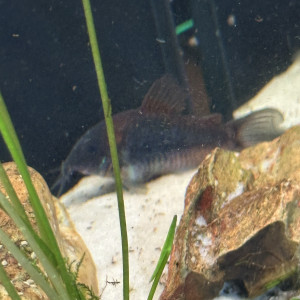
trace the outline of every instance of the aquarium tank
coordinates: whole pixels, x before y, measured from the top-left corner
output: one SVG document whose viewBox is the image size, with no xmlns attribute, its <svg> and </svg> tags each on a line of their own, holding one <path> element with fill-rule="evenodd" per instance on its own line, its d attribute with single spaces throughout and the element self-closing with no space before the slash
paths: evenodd
<svg viewBox="0 0 300 300">
<path fill-rule="evenodd" d="M 227 0 L 122 0 L 92 1 L 91 5 L 111 107 L 113 115 L 140 109 L 141 115 L 158 110 L 157 103 L 149 104 L 156 94 L 152 92 L 162 86 L 170 86 L 170 109 L 165 111 L 171 114 L 180 112 L 184 116 L 196 116 L 215 124 L 220 116 L 225 124 L 232 124 L 233 112 L 249 101 L 274 77 L 286 71 L 300 55 L 300 0 L 245 0 L 241 1 Z M 54 184 L 73 161 L 71 156 L 69 165 L 66 158 L 78 146 L 77 141 L 84 136 L 84 143 L 90 139 L 83 134 L 104 119 L 91 48 L 81 1 L 67 0 L 29 1 L 0 1 L 0 89 L 15 127 L 28 165 L 36 169 L 43 176 L 55 195 L 59 195 L 72 187 L 84 176 L 98 171 L 87 172 L 84 168 L 100 170 L 99 166 L 82 166 L 69 172 L 70 176 L 60 185 Z M 154 135 L 161 122 L 145 123 L 141 121 L 136 132 L 126 140 L 126 145 L 132 145 L 142 154 L 144 144 L 139 142 L 146 136 L 142 128 L 150 127 Z M 138 163 L 124 172 L 137 184 L 140 175 L 147 181 L 155 177 L 137 169 Z M 163 156 L 169 141 L 162 142 L 154 136 L 149 138 L 152 146 Z M 0 149 L 0 162 L 11 161 L 10 155 L 2 143 Z M 263 112 L 277 120 L 281 118 L 276 112 L 268 110 Z M 215 135 L 207 130 L 202 135 L 210 142 Z M 76 156 L 76 162 L 85 162 L 85 151 L 81 152 L 82 156 Z M 127 152 L 121 159 L 121 165 L 126 159 L 136 162 Z M 120 129 L 132 116 L 117 121 Z M 224 133 L 220 132 L 217 138 L 222 147 Z M 185 134 L 194 139 L 199 137 L 190 130 Z M 187 137 L 182 148 L 188 147 L 190 141 Z M 240 148 L 250 145 L 242 139 Z M 184 99 L 184 104 L 177 105 L 180 97 Z M 272 138 L 279 135 L 278 131 L 271 133 Z M 107 159 L 102 159 L 101 166 L 108 163 Z M 234 136 L 240 135 L 234 126 Z M 171 132 L 172 124 L 164 129 Z M 149 100 L 143 108 L 144 99 Z M 229 149 L 240 150 L 228 145 Z M 90 149 L 96 153 L 98 149 Z M 297 108 L 294 113 L 300 113 Z"/>
<path fill-rule="evenodd" d="M 208 98 L 209 112 L 221 112 L 228 121 L 231 117 L 232 111 L 249 99 L 268 81 L 288 67 L 299 47 L 299 2 L 295 0 L 287 1 L 180 1 L 121 1 L 108 1 L 104 0 L 93 3 L 93 9 L 108 87 L 114 113 L 139 106 L 152 83 L 166 73 L 172 73 L 184 86 L 190 73 L 193 79 L 189 82 L 202 80 L 199 86 L 206 87 L 195 91 Z M 31 0 L 26 2 L 10 1 L 1 1 L 1 38 L 0 75 L 1 89 L 10 111 L 29 164 L 39 170 L 51 184 L 55 181 L 61 162 L 65 159 L 75 143 L 84 132 L 103 118 L 99 103 L 99 96 L 83 18 L 83 13 L 80 1 L 46 1 L 42 3 Z M 207 113 L 207 104 L 200 99 L 200 112 Z M 1 147 L 1 159 L 6 162 L 10 156 Z"/>
</svg>

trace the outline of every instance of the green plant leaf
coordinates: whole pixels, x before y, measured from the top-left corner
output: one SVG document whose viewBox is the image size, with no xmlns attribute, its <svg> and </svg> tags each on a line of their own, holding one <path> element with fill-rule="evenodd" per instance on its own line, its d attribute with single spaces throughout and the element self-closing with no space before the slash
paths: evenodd
<svg viewBox="0 0 300 300">
<path fill-rule="evenodd" d="M 61 299 L 77 299 L 75 298 L 70 298 L 58 272 L 51 262 L 48 258 L 47 253 L 44 253 L 42 249 L 36 241 L 31 233 L 31 230 L 29 230 L 27 224 L 19 216 L 14 210 L 13 206 L 10 204 L 2 193 L 0 193 L 0 204 L 5 210 L 15 223 L 37 256 L 42 265 L 46 272 L 48 277 L 52 283 Z M 26 261 L 24 267 L 27 271 L 29 260 Z M 11 241 L 10 248 L 14 245 Z M 17 253 L 18 248 L 16 248 L 14 253 Z M 33 278 L 36 282 L 39 278 Z M 22 264 L 20 260 L 20 264 Z"/>
<path fill-rule="evenodd" d="M 21 299 L 12 283 L 11 282 L 4 269 L 1 263 L 0 266 L 0 279 L 1 283 L 5 288 L 8 293 L 8 294 L 12 299 L 17 300 L 21 300 Z"/>
<path fill-rule="evenodd" d="M 31 230 L 32 235 L 34 235 L 35 239 L 39 244 L 42 249 L 48 254 L 48 258 L 52 261 L 53 265 L 57 265 L 56 259 L 53 253 L 33 229 L 25 211 L 21 203 L 18 198 L 14 189 L 4 169 L 1 163 L 0 164 L 0 180 L 2 183 L 11 201 L 14 208 L 18 214 L 23 220 L 27 225 L 29 230 Z"/>
<path fill-rule="evenodd" d="M 12 254 L 22 266 L 34 281 L 37 285 L 41 287 L 50 299 L 59 299 L 59 297 L 52 287 L 50 285 L 45 279 L 41 272 L 40 274 L 37 269 L 33 266 L 28 258 L 22 252 L 11 240 L 9 236 L 0 228 L 0 237 L 1 241 L 5 246 Z M 2 279 L 1 277 L 1 282 L 3 283 Z M 12 299 L 16 299 L 13 296 Z"/>
<path fill-rule="evenodd" d="M 177 215 L 175 215 L 170 226 L 167 236 L 162 249 L 161 252 L 160 257 L 158 261 L 157 265 L 151 277 L 150 282 L 157 276 L 158 272 L 158 271 L 161 267 L 162 263 L 165 259 L 165 257 L 169 257 L 172 248 L 175 232 L 177 219 Z"/>
<path fill-rule="evenodd" d="M 82 0 L 90 43 L 97 77 L 99 89 L 101 96 L 107 132 L 111 156 L 114 174 L 118 203 L 118 208 L 121 233 L 122 248 L 123 270 L 123 296 L 124 300 L 129 299 L 129 266 L 128 243 L 126 220 L 121 177 L 115 136 L 113 122 L 111 114 L 111 104 L 108 96 L 104 73 L 95 29 L 91 8 L 89 0 Z"/>
<path fill-rule="evenodd" d="M 175 234 L 176 225 L 177 219 L 177 215 L 175 215 L 170 226 L 167 236 L 162 249 L 161 252 L 157 265 L 151 277 L 150 282 L 153 281 L 153 283 L 147 299 L 149 300 L 153 299 L 154 294 L 158 284 L 159 280 L 170 255 L 172 247 Z"/>
<path fill-rule="evenodd" d="M 1 163 L 0 164 L 0 179 L 12 203 L 15 209 L 18 213 L 20 217 L 23 217 L 24 222 L 25 222 L 29 225 L 30 223 L 23 207 L 19 200 L 13 187 Z"/>
<path fill-rule="evenodd" d="M 79 297 L 78 291 L 72 280 L 72 276 L 67 271 L 65 263 L 60 251 L 46 214 L 40 201 L 32 182 L 22 150 L 4 101 L 1 92 L 0 95 L 0 131 L 13 159 L 14 160 L 23 179 L 29 194 L 30 202 L 34 212 L 40 233 L 43 241 L 51 251 L 48 252 L 51 257 L 51 252 L 53 253 L 56 261 L 54 266 L 58 268 L 62 278 L 69 295 L 74 299 Z M 28 231 L 33 231 L 33 229 L 28 229 Z M 53 261 L 53 255 L 52 257 L 52 263 Z"/>
</svg>

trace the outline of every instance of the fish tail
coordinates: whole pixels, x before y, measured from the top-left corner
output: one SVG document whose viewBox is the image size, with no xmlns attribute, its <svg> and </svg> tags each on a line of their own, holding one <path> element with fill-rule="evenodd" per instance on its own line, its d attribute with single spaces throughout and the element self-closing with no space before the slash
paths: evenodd
<svg viewBox="0 0 300 300">
<path fill-rule="evenodd" d="M 275 138 L 281 135 L 284 131 L 280 126 L 284 119 L 282 114 L 278 110 L 271 108 L 260 110 L 252 113 L 242 118 L 235 120 L 231 121 L 227 124 L 228 128 L 231 132 L 235 141 L 237 147 L 243 147 L 243 148 L 251 146 L 261 142 L 273 140 Z"/>
</svg>

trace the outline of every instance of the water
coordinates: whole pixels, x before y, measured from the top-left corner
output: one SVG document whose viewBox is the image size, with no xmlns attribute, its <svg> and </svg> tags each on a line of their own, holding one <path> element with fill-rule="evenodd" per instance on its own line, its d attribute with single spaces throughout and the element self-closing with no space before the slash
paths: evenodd
<svg viewBox="0 0 300 300">
<path fill-rule="evenodd" d="M 300 2 L 296 0 L 192 1 L 165 1 L 171 8 L 163 13 L 170 18 L 167 24 L 162 25 L 153 5 L 154 1 L 139 1 L 102 0 L 93 3 L 94 14 L 113 113 L 138 107 L 152 83 L 170 69 L 185 88 L 189 86 L 192 98 L 197 99 L 195 107 L 190 106 L 187 110 L 195 109 L 197 114 L 201 115 L 219 111 L 228 120 L 233 110 L 253 96 L 267 81 L 287 68 L 300 47 Z M 59 168 L 78 138 L 89 128 L 103 118 L 101 104 L 80 1 L 67 0 L 42 2 L 34 0 L 24 2 L 0 0 L 0 35 L 1 39 L 0 56 L 0 87 L 18 133 L 28 164 L 40 171 L 50 186 L 57 177 Z M 169 31 L 188 20 L 193 20 L 194 26 L 177 36 Z M 7 161 L 11 159 L 4 148 L 0 146 L 0 160 Z M 263 296 L 272 299 L 278 296 Z"/>
<path fill-rule="evenodd" d="M 7 1 L 1 0 L 0 5 L 2 13 L 0 21 L 1 50 L 0 61 L 0 86 L 20 137 L 29 164 L 42 172 L 51 185 L 56 178 L 57 173 L 51 172 L 59 167 L 78 138 L 89 128 L 103 118 L 91 54 L 87 42 L 87 38 L 82 8 L 80 1 L 48 1 L 44 3 L 32 0 L 21 3 L 17 0 Z M 175 1 L 170 1 L 172 24 L 176 26 L 187 20 L 194 19 L 194 27 L 178 36 L 178 42 L 184 54 L 184 63 L 193 61 L 192 65 L 203 65 L 202 70 L 193 68 L 193 78 L 198 78 L 203 74 L 208 95 L 210 99 L 208 105 L 211 110 L 222 113 L 228 120 L 231 116 L 234 102 L 239 105 L 248 99 L 275 74 L 284 70 L 291 63 L 291 58 L 299 47 L 299 1 L 258 1 L 246 0 L 241 2 L 225 1 L 215 1 L 213 6 L 207 7 L 207 2 L 203 0 L 203 7 L 196 1 Z M 151 2 L 134 0 L 130 1 L 104 0 L 93 4 L 96 27 L 98 34 L 113 112 L 139 106 L 145 94 L 155 79 L 159 78 L 167 68 L 163 56 L 162 44 L 158 38 L 158 31 Z M 218 43 L 222 43 L 224 57 L 228 68 L 226 77 L 221 71 L 224 67 L 223 58 L 216 56 L 219 50 Z M 0 156 L 3 161 L 9 160 L 8 154 L 1 148 Z M 232 102 L 227 82 L 231 82 L 235 100 Z M 196 16 L 201 12 L 210 23 L 202 24 L 205 20 Z M 222 40 L 214 40 L 216 29 Z M 204 53 L 210 53 L 211 57 L 201 60 Z M 201 102 L 201 107 L 206 106 L 203 113 L 207 113 L 207 104 Z M 210 19 L 210 11 L 216 14 Z M 200 99 L 206 96 L 200 91 Z"/>
</svg>

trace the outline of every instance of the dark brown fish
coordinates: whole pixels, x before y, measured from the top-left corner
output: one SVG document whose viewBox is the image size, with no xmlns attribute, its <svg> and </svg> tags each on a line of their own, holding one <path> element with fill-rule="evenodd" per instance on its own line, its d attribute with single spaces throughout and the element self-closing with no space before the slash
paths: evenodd
<svg viewBox="0 0 300 300">
<path fill-rule="evenodd" d="M 180 171 L 196 167 L 213 148 L 218 147 L 236 150 L 267 140 L 271 140 L 282 133 L 278 126 L 283 120 L 282 114 L 274 109 L 265 109 L 249 115 L 241 119 L 230 121 L 224 125 L 221 114 L 212 114 L 205 117 L 197 117 L 193 115 L 185 115 L 187 95 L 170 76 L 166 75 L 154 83 L 146 95 L 140 108 L 122 112 L 113 116 L 122 177 L 126 185 L 145 182 L 164 174 Z M 85 133 L 78 141 L 62 165 L 61 176 L 55 185 L 63 186 L 70 176 L 75 172 L 85 175 L 97 174 L 101 176 L 113 176 L 112 167 L 106 131 L 105 122 L 101 121 Z"/>
</svg>

